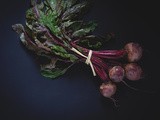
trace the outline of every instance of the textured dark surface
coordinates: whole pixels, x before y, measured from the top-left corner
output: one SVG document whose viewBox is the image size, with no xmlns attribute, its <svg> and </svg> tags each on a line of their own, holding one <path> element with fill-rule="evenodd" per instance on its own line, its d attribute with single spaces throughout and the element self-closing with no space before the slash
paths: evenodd
<svg viewBox="0 0 160 120">
<path fill-rule="evenodd" d="M 99 24 L 96 33 L 114 32 L 116 35 L 116 40 L 109 43 L 105 48 L 121 48 L 128 42 L 132 41 L 140 43 L 144 49 L 144 55 L 140 63 L 145 73 L 144 77 L 141 81 L 128 83 L 140 89 L 150 91 L 154 91 L 154 93 L 149 94 L 149 93 L 134 91 L 121 84 L 118 86 L 118 90 L 116 98 L 120 107 L 116 108 L 111 101 L 103 98 L 100 94 L 98 89 L 99 87 L 99 78 L 93 78 L 90 68 L 82 64 L 75 66 L 63 76 L 55 80 L 47 79 L 40 75 L 39 67 L 37 63 L 37 59 L 20 44 L 18 35 L 12 31 L 11 26 L 16 23 L 25 23 L 25 11 L 29 5 L 25 0 L 15 0 L 13 1 L 5 1 L 0 4 L 0 119 L 3 120 L 19 119 L 24 120 L 159 120 L 159 98 L 159 69 L 159 56 L 159 45 L 158 43 L 160 39 L 160 20 L 158 16 L 160 9 L 158 5 L 155 1 L 144 2 L 128 1 L 123 1 L 114 0 L 110 1 L 106 0 L 93 0 L 93 5 L 86 19 L 96 20 Z"/>
</svg>

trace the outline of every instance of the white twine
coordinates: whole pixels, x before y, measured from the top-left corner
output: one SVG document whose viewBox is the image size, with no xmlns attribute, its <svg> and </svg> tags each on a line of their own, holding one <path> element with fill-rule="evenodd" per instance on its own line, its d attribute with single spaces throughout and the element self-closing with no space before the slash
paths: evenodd
<svg viewBox="0 0 160 120">
<path fill-rule="evenodd" d="M 88 65 L 90 65 L 93 75 L 94 76 L 96 76 L 96 73 L 94 69 L 93 65 L 91 61 L 92 54 L 92 50 L 89 50 L 88 56 L 86 56 L 80 52 L 76 49 L 72 47 L 71 50 L 78 54 L 79 55 L 85 58 L 86 58 L 86 62 L 84 62 Z"/>
</svg>

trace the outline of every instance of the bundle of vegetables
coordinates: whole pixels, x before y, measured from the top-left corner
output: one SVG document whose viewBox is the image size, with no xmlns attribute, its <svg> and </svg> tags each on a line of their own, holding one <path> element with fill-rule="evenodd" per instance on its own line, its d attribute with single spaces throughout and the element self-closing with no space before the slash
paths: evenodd
<svg viewBox="0 0 160 120">
<path fill-rule="evenodd" d="M 90 66 L 94 76 L 98 76 L 101 80 L 102 84 L 100 87 L 100 91 L 104 97 L 111 98 L 115 94 L 116 90 L 116 83 L 120 82 L 124 82 L 124 78 L 126 78 L 133 81 L 141 79 L 142 70 L 140 66 L 136 62 L 141 58 L 142 54 L 142 49 L 138 43 L 129 43 L 123 48 L 119 50 L 99 50 L 102 46 L 106 42 L 114 37 L 112 33 L 104 37 L 92 34 L 97 25 L 94 21 L 84 22 L 80 16 L 86 9 L 87 2 L 83 1 L 79 2 L 78 0 L 47 0 L 41 1 L 31 0 L 31 6 L 26 12 L 26 23 L 24 26 L 21 24 L 16 24 L 11 27 L 20 35 L 21 42 L 30 50 L 33 51 L 36 55 L 41 56 L 47 59 L 49 63 L 41 65 L 41 72 L 43 76 L 48 77 L 53 79 L 58 77 L 62 75 L 74 64 L 78 62 L 82 62 Z"/>
</svg>

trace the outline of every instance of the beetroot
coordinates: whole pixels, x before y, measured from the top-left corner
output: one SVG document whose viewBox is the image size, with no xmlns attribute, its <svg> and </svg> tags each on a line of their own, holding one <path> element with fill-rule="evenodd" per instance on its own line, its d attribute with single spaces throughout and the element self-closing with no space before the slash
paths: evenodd
<svg viewBox="0 0 160 120">
<path fill-rule="evenodd" d="M 109 71 L 109 75 L 110 79 L 114 82 L 121 82 L 123 80 L 125 73 L 124 69 L 120 66 L 116 66 L 112 67 Z"/>
<path fill-rule="evenodd" d="M 28 49 L 32 51 L 38 56 L 43 59 L 48 59 L 44 62 L 39 61 L 41 68 L 41 74 L 45 77 L 53 79 L 57 78 L 69 71 L 67 70 L 77 63 L 81 62 L 89 66 L 94 76 L 98 76 L 101 80 L 102 84 L 100 87 L 100 91 L 103 96 L 111 99 L 115 104 L 115 100 L 112 97 L 115 93 L 117 89 L 116 85 L 120 82 L 122 82 L 127 86 L 133 89 L 136 89 L 130 86 L 122 79 L 126 78 L 133 81 L 141 79 L 142 69 L 135 63 L 128 64 L 124 62 L 137 62 L 142 56 L 142 49 L 138 43 L 133 43 L 133 42 L 126 44 L 124 48 L 118 49 L 102 49 L 105 47 L 105 43 L 115 37 L 113 33 L 110 33 L 104 36 L 102 35 L 97 35 L 93 34 L 97 24 L 96 22 L 83 20 L 82 17 L 77 17 L 84 11 L 88 4 L 86 1 L 68 0 L 42 0 L 41 2 L 37 0 L 31 0 L 30 8 L 26 12 L 26 21 L 24 25 L 20 24 L 16 24 L 12 26 L 13 30 L 18 33 L 22 42 Z M 126 61 L 126 56 L 129 61 Z M 122 65 L 127 64 L 125 67 Z"/>
<path fill-rule="evenodd" d="M 128 61 L 131 62 L 135 62 L 139 60 L 140 60 L 140 59 L 142 56 L 142 48 L 138 43 L 134 43 L 132 42 L 127 44 L 126 43 L 125 47 L 124 47 L 127 53 Z"/>
<path fill-rule="evenodd" d="M 100 91 L 103 96 L 107 98 L 111 98 L 115 93 L 117 89 L 117 88 L 115 84 L 111 82 L 106 82 L 108 83 L 102 83 L 102 85 L 100 87 Z"/>
<path fill-rule="evenodd" d="M 134 63 L 130 63 L 126 65 L 125 68 L 125 75 L 128 80 L 130 80 L 134 81 L 138 80 L 142 78 L 142 70 L 140 66 L 138 64 Z"/>
</svg>

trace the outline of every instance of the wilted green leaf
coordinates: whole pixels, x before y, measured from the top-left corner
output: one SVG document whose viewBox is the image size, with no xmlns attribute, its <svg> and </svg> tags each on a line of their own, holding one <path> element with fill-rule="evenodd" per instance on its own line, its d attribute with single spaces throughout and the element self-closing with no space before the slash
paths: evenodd
<svg viewBox="0 0 160 120">
<path fill-rule="evenodd" d="M 81 37 L 86 35 L 89 34 L 89 33 L 94 31 L 97 25 L 95 22 L 89 22 L 88 24 L 82 25 L 84 26 L 80 29 L 76 31 L 71 35 L 74 37 Z"/>
<path fill-rule="evenodd" d="M 67 8 L 71 8 L 72 6 L 76 4 L 77 0 L 67 0 L 67 3 L 66 1 Z"/>
<path fill-rule="evenodd" d="M 60 29 L 57 25 L 57 14 L 55 12 L 49 11 L 47 15 L 45 14 L 43 13 L 45 12 L 40 11 L 40 17 L 39 22 L 44 25 L 48 27 L 51 31 L 52 32 L 54 33 L 52 34 L 56 34 L 54 35 L 59 36 L 60 34 Z"/>
<path fill-rule="evenodd" d="M 41 74 L 46 77 L 51 78 L 56 78 L 64 74 L 65 72 L 66 74 L 66 72 L 74 63 L 71 64 L 66 66 L 66 63 L 61 63 L 61 67 L 56 66 L 56 63 L 59 61 L 56 59 L 55 59 L 51 60 L 51 61 L 48 65 L 44 67 L 45 66 L 41 67 Z"/>
<path fill-rule="evenodd" d="M 83 46 L 87 46 L 85 47 L 92 49 L 97 49 L 101 47 L 102 45 L 102 43 L 98 41 L 93 41 L 95 42 L 85 39 L 87 40 L 83 40 L 79 43 Z"/>
<path fill-rule="evenodd" d="M 57 45 L 53 45 L 51 49 L 52 49 L 53 52 L 57 52 L 66 53 L 68 52 L 62 47 Z"/>
<path fill-rule="evenodd" d="M 53 78 L 53 79 L 58 77 L 64 74 L 67 70 L 68 69 L 55 69 L 57 68 L 50 70 L 42 70 L 41 73 L 42 75 L 49 78 Z"/>
<path fill-rule="evenodd" d="M 19 34 L 22 34 L 24 32 L 24 28 L 22 24 L 14 24 L 16 25 L 12 25 L 12 29 Z"/>
<path fill-rule="evenodd" d="M 78 16 L 80 12 L 81 14 L 82 10 L 82 9 L 86 7 L 87 3 L 85 2 L 81 3 L 75 5 L 70 8 L 69 8 L 64 12 L 62 16 L 62 20 L 65 20 L 63 21 L 68 20 L 69 20 L 74 18 Z"/>
<path fill-rule="evenodd" d="M 69 30 L 73 32 L 81 29 L 82 25 L 82 21 L 73 21 L 67 28 L 67 30 Z"/>
<path fill-rule="evenodd" d="M 54 45 L 51 47 L 52 52 L 57 55 L 63 58 L 68 59 L 72 62 L 73 62 L 78 59 L 75 55 L 71 54 L 68 53 L 63 47 Z"/>
</svg>

